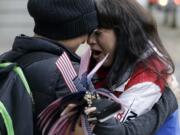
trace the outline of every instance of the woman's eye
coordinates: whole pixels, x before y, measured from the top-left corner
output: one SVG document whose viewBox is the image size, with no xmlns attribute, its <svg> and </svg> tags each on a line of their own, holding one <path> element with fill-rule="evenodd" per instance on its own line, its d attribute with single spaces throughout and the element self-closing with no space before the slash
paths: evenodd
<svg viewBox="0 0 180 135">
<path fill-rule="evenodd" d="M 95 37 L 99 37 L 102 33 L 102 32 L 98 30 L 95 30 L 89 35 Z"/>
<path fill-rule="evenodd" d="M 96 36 L 100 36 L 102 32 L 100 31 L 95 31 L 94 34 Z"/>
</svg>

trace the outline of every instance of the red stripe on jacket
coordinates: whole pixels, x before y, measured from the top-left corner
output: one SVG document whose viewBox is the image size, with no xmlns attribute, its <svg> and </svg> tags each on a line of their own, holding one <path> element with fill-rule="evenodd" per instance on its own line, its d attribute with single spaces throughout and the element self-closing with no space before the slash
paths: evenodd
<svg viewBox="0 0 180 135">
<path fill-rule="evenodd" d="M 154 83 L 160 87 L 162 93 L 163 91 L 163 90 L 166 84 L 167 75 L 165 74 L 163 74 L 163 72 L 166 68 L 165 64 L 162 63 L 159 59 L 151 58 L 150 57 L 147 67 L 145 67 L 145 65 L 141 63 L 138 64 L 135 70 L 130 79 L 125 87 L 125 91 L 126 90 L 136 84 L 146 82 L 150 82 Z"/>
</svg>

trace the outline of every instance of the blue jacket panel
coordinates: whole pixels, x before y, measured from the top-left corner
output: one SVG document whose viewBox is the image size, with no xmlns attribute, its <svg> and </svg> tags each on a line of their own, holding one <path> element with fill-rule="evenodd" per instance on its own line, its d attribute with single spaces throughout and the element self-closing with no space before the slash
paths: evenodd
<svg viewBox="0 0 180 135">
<path fill-rule="evenodd" d="M 180 125 L 179 116 L 179 112 L 178 110 L 176 111 L 171 115 L 169 116 L 165 122 L 161 127 L 157 133 L 155 134 L 158 135 L 180 135 Z"/>
</svg>

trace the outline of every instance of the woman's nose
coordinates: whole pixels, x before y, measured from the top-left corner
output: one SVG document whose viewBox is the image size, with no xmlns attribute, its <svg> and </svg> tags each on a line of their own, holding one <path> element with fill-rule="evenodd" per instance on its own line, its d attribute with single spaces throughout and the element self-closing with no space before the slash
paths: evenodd
<svg viewBox="0 0 180 135">
<path fill-rule="evenodd" d="M 87 42 L 91 47 L 91 45 L 95 45 L 96 43 L 96 39 L 93 34 L 91 35 L 89 35 L 88 38 Z"/>
</svg>

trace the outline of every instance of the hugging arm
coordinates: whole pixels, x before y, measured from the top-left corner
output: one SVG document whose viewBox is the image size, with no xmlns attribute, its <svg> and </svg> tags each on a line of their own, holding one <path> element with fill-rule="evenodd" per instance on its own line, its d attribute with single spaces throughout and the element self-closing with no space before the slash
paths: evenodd
<svg viewBox="0 0 180 135">
<path fill-rule="evenodd" d="M 168 88 L 166 88 L 161 98 L 160 99 L 154 106 L 150 111 L 138 117 L 133 120 L 122 123 L 117 120 L 113 118 L 103 123 L 97 123 L 94 129 L 94 133 L 97 135 L 151 135 L 155 134 L 155 133 L 165 121 L 167 117 L 177 109 L 178 105 L 175 97 L 171 90 Z"/>
</svg>

